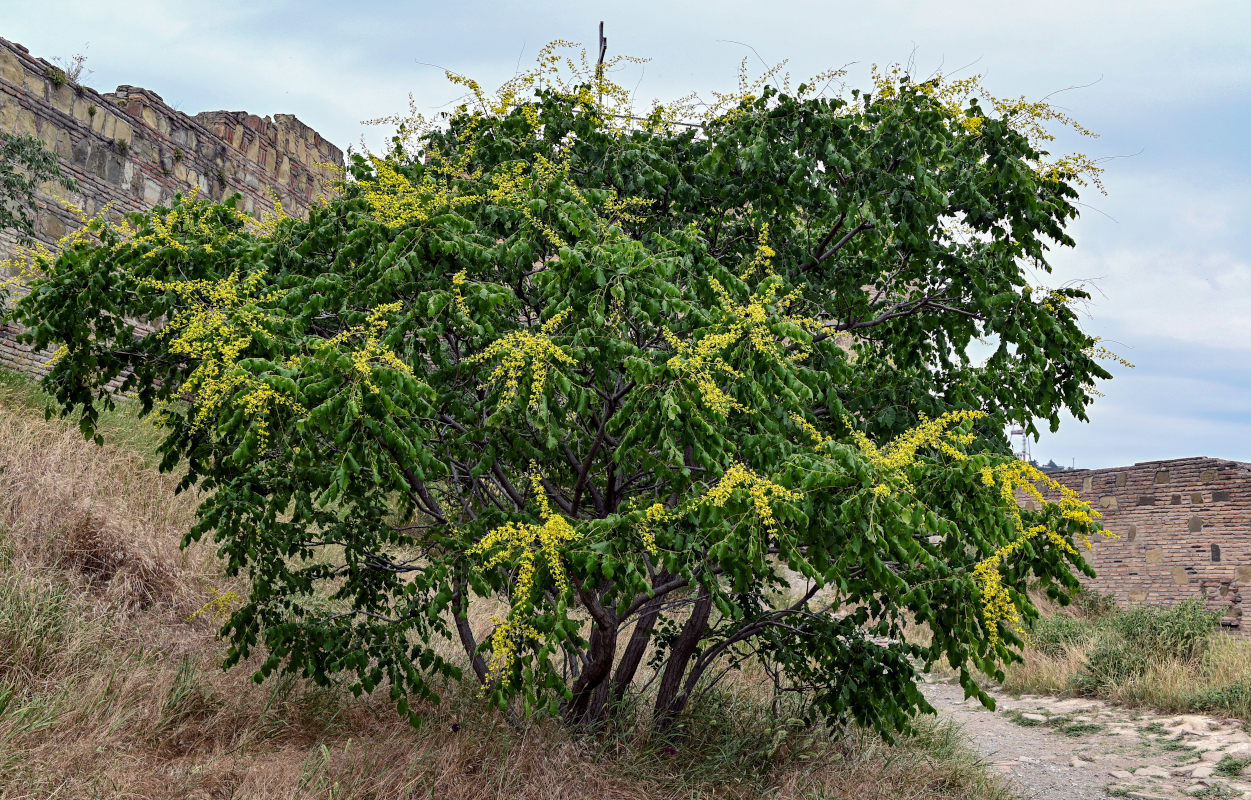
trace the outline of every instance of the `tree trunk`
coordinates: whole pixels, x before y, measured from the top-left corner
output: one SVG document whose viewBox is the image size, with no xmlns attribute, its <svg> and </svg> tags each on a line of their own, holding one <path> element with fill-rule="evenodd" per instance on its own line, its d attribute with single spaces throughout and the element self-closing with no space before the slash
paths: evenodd
<svg viewBox="0 0 1251 800">
<path fill-rule="evenodd" d="M 573 696 L 568 702 L 565 709 L 566 716 L 572 723 L 589 724 L 601 720 L 606 708 L 608 680 L 615 654 L 617 635 L 616 627 L 604 627 L 597 623 L 593 626 L 589 643 L 588 660 L 572 689 Z"/>
<path fill-rule="evenodd" d="M 706 630 L 712 604 L 711 593 L 702 586 L 691 614 L 671 648 L 658 691 L 653 716 L 653 727 L 662 731 L 669 728 L 684 708 L 690 694 L 681 690 L 683 676 Z"/>
<path fill-rule="evenodd" d="M 663 601 L 663 597 L 655 597 L 641 609 L 634 630 L 618 664 L 612 683 L 611 696 L 613 704 L 619 703 L 626 695 L 633 681 L 651 638 L 651 633 L 658 619 Z"/>
</svg>

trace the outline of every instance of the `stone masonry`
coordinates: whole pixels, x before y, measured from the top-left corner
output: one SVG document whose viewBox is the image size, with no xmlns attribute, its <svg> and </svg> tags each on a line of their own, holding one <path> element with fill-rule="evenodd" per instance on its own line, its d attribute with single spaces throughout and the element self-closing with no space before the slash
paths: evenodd
<svg viewBox="0 0 1251 800">
<path fill-rule="evenodd" d="M 134 86 L 119 86 L 115 92 L 104 93 L 65 81 L 63 74 L 47 61 L 31 56 L 22 45 L 0 38 L 0 132 L 35 135 L 60 157 L 63 170 L 78 182 L 77 193 L 49 185 L 37 198 L 36 237 L 51 245 L 79 223 L 74 214 L 62 206 L 57 196 L 93 215 L 108 206 L 115 213 L 142 211 L 197 188 L 201 196 L 219 200 L 238 193 L 240 210 L 259 216 L 272 209 L 276 197 L 289 215 L 306 216 L 311 205 L 330 191 L 343 166 L 344 152 L 290 114 L 264 118 L 245 112 L 213 111 L 190 116 L 170 107 L 154 92 Z M 47 357 L 14 343 L 15 328 L 0 325 L 0 364 L 38 373 Z M 13 231 L 0 231 L 0 260 L 12 254 L 17 244 Z"/>
<path fill-rule="evenodd" d="M 1242 588 L 1251 589 L 1251 464 L 1196 456 L 1195 458 L 1146 462 L 1123 468 L 1067 471 L 1052 474 L 1059 482 L 1074 489 L 1103 514 L 1103 526 L 1118 538 L 1095 537 L 1092 550 L 1083 552 L 1099 575 L 1089 584 L 1096 590 L 1113 593 L 1119 605 L 1170 605 L 1201 596 L 1209 608 L 1222 612 L 1222 623 L 1240 633 L 1251 632 L 1242 628 Z"/>
</svg>

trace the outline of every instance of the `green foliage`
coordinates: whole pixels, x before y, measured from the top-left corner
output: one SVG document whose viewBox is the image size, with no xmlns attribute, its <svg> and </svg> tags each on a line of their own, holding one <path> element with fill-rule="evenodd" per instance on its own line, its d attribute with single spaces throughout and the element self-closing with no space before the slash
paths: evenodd
<svg viewBox="0 0 1251 800">
<path fill-rule="evenodd" d="M 1202 600 L 1192 600 L 1171 608 L 1138 607 L 1104 618 L 1096 643 L 1088 655 L 1086 668 L 1075 677 L 1075 687 L 1080 691 L 1097 694 L 1101 687 L 1114 686 L 1144 673 L 1151 664 L 1170 660 L 1192 662 L 1201 657 L 1218 625 L 1219 614 L 1206 610 Z"/>
<path fill-rule="evenodd" d="M 1119 610 L 1115 600 L 1115 594 L 1110 592 L 1103 593 L 1084 585 L 1073 594 L 1073 608 L 1081 616 L 1089 620 L 1097 620 L 1115 614 Z"/>
<path fill-rule="evenodd" d="M 1061 655 L 1066 648 L 1082 644 L 1097 634 L 1097 628 L 1086 620 L 1062 614 L 1040 618 L 1030 627 L 1028 641 L 1030 646 L 1049 656 L 1055 657 Z"/>
<path fill-rule="evenodd" d="M 58 156 L 44 148 L 42 141 L 29 134 L 15 135 L 0 132 L 0 229 L 14 229 L 22 239 L 29 241 L 34 234 L 35 196 L 40 184 L 54 180 L 68 190 L 76 190 L 76 183 L 62 172 Z"/>
<path fill-rule="evenodd" d="M 779 696 L 803 697 L 802 718 L 850 719 L 889 735 L 925 707 L 914 665 L 948 661 L 975 695 L 974 670 L 995 674 L 1022 642 L 1006 603 L 1029 620 L 1028 581 L 1065 598 L 1086 566 L 1075 548 L 1095 523 L 1054 502 L 1021 512 L 1003 475 L 1024 475 L 1007 454 L 1003 424 L 1084 415 L 1093 381 L 1106 377 L 1068 304 L 1085 296 L 1075 288 L 1035 292 L 1026 266 L 1044 269 L 1049 246 L 1072 243 L 1063 227 L 1076 213 L 1072 175 L 1048 166 L 1014 119 L 951 104 L 904 77 L 890 93 L 828 97 L 767 89 L 694 126 L 608 115 L 587 86 L 458 110 L 420 136 L 418 155 L 397 146 L 386 158 L 355 157 L 344 193 L 300 219 L 259 230 L 232 206 L 181 201 L 133 219 L 133 230 L 94 222 L 95 244 L 65 249 L 18 307 L 32 345 L 65 347 L 45 385 L 91 437 L 115 376 L 167 427 L 163 464 L 208 491 L 189 540 L 212 537 L 231 574 L 247 573 L 252 591 L 225 624 L 230 664 L 263 652 L 257 679 L 290 670 L 327 684 L 344 675 L 356 693 L 388 686 L 402 714 L 460 669 L 438 644 L 456 638 L 491 702 L 594 722 L 637 693 L 635 677 L 654 669 L 655 721 L 664 727 L 726 675 L 752 664 L 772 677 Z M 482 598 L 504 600 L 509 610 L 485 626 L 471 608 Z M 145 334 L 132 319 L 168 319 L 164 332 Z M 910 622 L 926 623 L 931 639 L 911 640 Z M 987 340 L 995 349 L 983 363 L 969 349 Z M 996 574 L 994 615 L 983 588 Z"/>
<path fill-rule="evenodd" d="M 1220 614 L 1207 609 L 1202 599 L 1193 599 L 1169 608 L 1161 608 L 1142 606 L 1133 608 L 1113 618 L 1114 629 L 1128 642 L 1143 652 L 1161 658 L 1185 661 L 1194 660 L 1201 656 L 1212 634 L 1218 627 Z"/>
</svg>

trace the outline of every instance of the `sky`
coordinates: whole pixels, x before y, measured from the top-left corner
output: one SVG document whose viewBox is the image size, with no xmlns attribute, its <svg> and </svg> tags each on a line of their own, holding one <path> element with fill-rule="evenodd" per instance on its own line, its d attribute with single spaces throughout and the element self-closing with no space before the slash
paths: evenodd
<svg viewBox="0 0 1251 800">
<path fill-rule="evenodd" d="M 1104 0 L 1073 2 L 839 2 L 704 0 L 697 2 L 356 2 L 266 2 L 146 0 L 0 0 L 0 35 L 49 60 L 84 53 L 89 72 L 81 82 L 105 92 L 123 83 L 151 89 L 184 113 L 221 109 L 294 114 L 341 147 L 382 144 L 390 131 L 361 122 L 407 111 L 409 93 L 424 113 L 441 111 L 462 94 L 442 77 L 446 67 L 493 87 L 530 63 L 543 43 L 560 38 L 593 46 L 598 22 L 604 20 L 610 52 L 652 59 L 617 78 L 644 101 L 734 87 L 741 58 L 755 71 L 784 59 L 797 80 L 832 67 L 848 67 L 850 86 L 863 85 L 870 64 L 913 63 L 917 74 L 980 75 L 995 94 L 1051 99 L 1101 138 L 1057 143 L 1104 160 L 1106 196 L 1091 188 L 1081 197 L 1081 216 L 1070 228 L 1078 246 L 1054 252 L 1052 282 L 1086 281 L 1093 292 L 1085 327 L 1136 366 L 1114 365 L 1087 422 L 1068 420 L 1030 446 L 1035 459 L 1092 468 L 1199 455 L 1251 462 L 1251 136 L 1251 2 Z"/>
</svg>

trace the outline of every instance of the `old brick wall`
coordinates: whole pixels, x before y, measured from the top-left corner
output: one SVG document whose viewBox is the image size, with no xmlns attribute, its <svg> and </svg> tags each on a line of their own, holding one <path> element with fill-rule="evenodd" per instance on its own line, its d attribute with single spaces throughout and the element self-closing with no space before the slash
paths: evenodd
<svg viewBox="0 0 1251 800">
<path fill-rule="evenodd" d="M 1222 623 L 1243 633 L 1251 632 L 1242 628 L 1242 588 L 1251 588 L 1251 464 L 1210 458 L 1192 458 L 1141 463 L 1125 468 L 1055 472 L 1052 477 L 1077 491 L 1103 514 L 1102 524 L 1119 538 L 1097 537 L 1085 555 L 1099 575 L 1090 585 L 1100 591 L 1113 593 L 1119 604 L 1171 605 L 1187 599 L 1203 597 L 1209 607 L 1222 613 Z"/>
<path fill-rule="evenodd" d="M 60 157 L 63 169 L 79 183 L 77 193 L 50 185 L 38 198 L 37 239 L 52 245 L 77 224 L 76 216 L 59 203 L 52 193 L 94 215 L 108 206 L 118 213 L 142 210 L 171 201 L 175 194 L 197 188 L 201 195 L 217 200 L 240 193 L 240 209 L 259 216 L 272 208 L 272 197 L 277 197 L 287 214 L 305 216 L 312 203 L 329 192 L 343 165 L 343 152 L 293 116 L 261 117 L 243 112 L 212 111 L 189 116 L 168 106 L 154 91 L 124 85 L 109 93 L 54 80 L 54 64 L 32 56 L 19 44 L 0 38 L 0 132 L 34 134 Z M 16 328 L 0 325 L 0 364 L 38 373 L 47 355 L 32 353 L 14 342 Z M 0 259 L 12 254 L 17 244 L 13 231 L 0 231 Z"/>
</svg>

